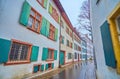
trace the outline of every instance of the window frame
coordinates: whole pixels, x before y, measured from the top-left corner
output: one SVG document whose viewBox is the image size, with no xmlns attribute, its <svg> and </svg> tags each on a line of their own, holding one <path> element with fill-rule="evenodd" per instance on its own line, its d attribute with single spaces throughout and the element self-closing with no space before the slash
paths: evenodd
<svg viewBox="0 0 120 79">
<path fill-rule="evenodd" d="M 43 6 L 44 4 L 44 0 L 42 0 L 42 4 L 39 0 L 35 0 L 43 7 L 45 6 Z"/>
<path fill-rule="evenodd" d="M 32 31 L 39 34 L 40 32 L 42 21 L 42 15 L 38 13 L 40 12 L 37 12 L 34 8 L 30 8 L 32 9 L 30 10 L 34 12 L 34 15 L 30 14 L 29 17 L 30 18 L 31 17 L 33 21 L 32 26 L 31 28 L 29 25 L 29 24 L 28 22 L 27 28 Z M 37 23 L 38 21 L 39 25 L 37 28 L 37 30 L 35 30 L 36 21 Z M 39 16 L 39 19 L 37 19 L 37 16 Z M 29 23 L 29 18 L 28 21 Z"/>
<path fill-rule="evenodd" d="M 52 57 L 49 59 L 48 57 L 46 61 L 53 61 L 54 59 L 54 49 L 48 48 L 48 54 L 49 56 L 49 51 L 52 51 Z"/>
<path fill-rule="evenodd" d="M 54 40 L 55 40 L 55 27 L 51 24 L 50 23 L 49 34 L 49 39 Z M 51 37 L 50 32 L 52 32 L 52 36 Z"/>
<path fill-rule="evenodd" d="M 115 18 L 116 26 L 118 33 L 119 37 L 120 35 L 120 24 L 118 24 L 118 19 L 120 19 L 120 15 Z"/>
<path fill-rule="evenodd" d="M 32 50 L 32 44 L 30 43 L 25 42 L 13 39 L 12 38 L 12 43 L 10 49 L 8 57 L 8 61 L 4 64 L 8 65 L 15 64 L 19 64 L 30 63 L 30 58 Z M 26 60 L 20 61 L 10 61 L 10 54 L 12 47 L 13 42 L 14 43 L 23 44 L 24 45 L 28 45 L 29 46 L 27 54 L 27 56 Z"/>
</svg>

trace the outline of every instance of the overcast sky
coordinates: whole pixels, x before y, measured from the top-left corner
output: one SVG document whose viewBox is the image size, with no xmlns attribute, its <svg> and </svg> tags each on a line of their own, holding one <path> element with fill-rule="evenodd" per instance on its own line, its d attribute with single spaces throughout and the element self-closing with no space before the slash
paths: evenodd
<svg viewBox="0 0 120 79">
<path fill-rule="evenodd" d="M 81 5 L 84 0 L 60 0 L 61 3 L 69 18 L 71 22 L 74 27 L 77 27 L 77 22 L 78 24 L 77 18 L 78 20 L 78 16 L 80 13 L 80 9 Z"/>
</svg>

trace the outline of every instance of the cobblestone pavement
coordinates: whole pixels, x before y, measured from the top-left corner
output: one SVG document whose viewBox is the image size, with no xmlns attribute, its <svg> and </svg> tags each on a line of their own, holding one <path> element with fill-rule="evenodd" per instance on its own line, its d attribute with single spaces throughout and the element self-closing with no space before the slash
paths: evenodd
<svg viewBox="0 0 120 79">
<path fill-rule="evenodd" d="M 94 65 L 93 61 L 89 61 L 87 62 L 82 62 L 74 63 L 70 65 L 60 68 L 58 68 L 58 69 L 45 74 L 37 77 L 32 79 L 96 79 Z"/>
</svg>

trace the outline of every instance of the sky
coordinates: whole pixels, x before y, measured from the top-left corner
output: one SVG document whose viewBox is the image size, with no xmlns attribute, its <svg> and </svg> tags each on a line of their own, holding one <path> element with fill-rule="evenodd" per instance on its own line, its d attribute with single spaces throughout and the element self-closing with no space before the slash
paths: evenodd
<svg viewBox="0 0 120 79">
<path fill-rule="evenodd" d="M 80 8 L 82 4 L 82 2 L 85 0 L 60 0 L 61 3 L 63 7 L 71 22 L 73 26 L 73 27 L 77 27 L 78 25 L 78 16 L 80 13 Z"/>
</svg>

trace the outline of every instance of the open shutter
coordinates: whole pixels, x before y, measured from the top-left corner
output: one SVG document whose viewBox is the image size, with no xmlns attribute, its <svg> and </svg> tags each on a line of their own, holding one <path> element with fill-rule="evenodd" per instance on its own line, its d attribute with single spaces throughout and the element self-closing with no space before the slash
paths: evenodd
<svg viewBox="0 0 120 79">
<path fill-rule="evenodd" d="M 38 72 L 39 68 L 37 64 L 35 67 L 34 65 L 33 71 L 34 73 Z"/>
<path fill-rule="evenodd" d="M 116 66 L 116 59 L 115 59 L 113 47 L 111 37 L 109 27 L 109 25 L 106 20 L 103 25 L 101 27 L 101 33 L 103 45 L 104 53 L 106 64 L 108 66 L 115 68 Z"/>
<path fill-rule="evenodd" d="M 26 0 L 23 5 L 20 17 L 20 23 L 26 26 L 27 26 L 30 13 L 31 7 Z"/>
<path fill-rule="evenodd" d="M 11 41 L 3 39 L 0 38 L 0 63 L 4 63 L 8 61 L 8 57 L 11 45 Z"/>
<path fill-rule="evenodd" d="M 44 65 L 39 66 L 42 68 L 40 68 L 42 72 L 43 70 L 44 72 Z"/>
<path fill-rule="evenodd" d="M 48 64 L 46 64 L 45 70 L 48 70 Z"/>
<path fill-rule="evenodd" d="M 41 33 L 42 35 L 46 36 L 46 27 L 47 21 L 43 16 L 42 20 Z"/>
<path fill-rule="evenodd" d="M 52 14 L 52 6 L 53 5 L 49 4 L 49 13 Z"/>
<path fill-rule="evenodd" d="M 57 50 L 54 50 L 54 60 L 57 60 Z"/>
<path fill-rule="evenodd" d="M 54 68 L 54 63 L 52 63 L 52 68 Z"/>
<path fill-rule="evenodd" d="M 48 56 L 48 48 L 43 48 L 42 56 L 42 60 L 47 60 Z"/>
<path fill-rule="evenodd" d="M 49 33 L 50 25 L 49 21 L 47 21 L 46 28 L 46 37 L 49 37 Z"/>
<path fill-rule="evenodd" d="M 47 4 L 48 0 L 44 0 L 44 6 L 43 4 L 44 8 L 47 8 Z"/>
<path fill-rule="evenodd" d="M 32 50 L 31 57 L 31 61 L 37 61 L 38 57 L 39 47 L 37 46 L 32 46 Z"/>
<path fill-rule="evenodd" d="M 58 29 L 56 27 L 55 32 L 55 41 L 57 41 L 58 35 Z"/>
</svg>

